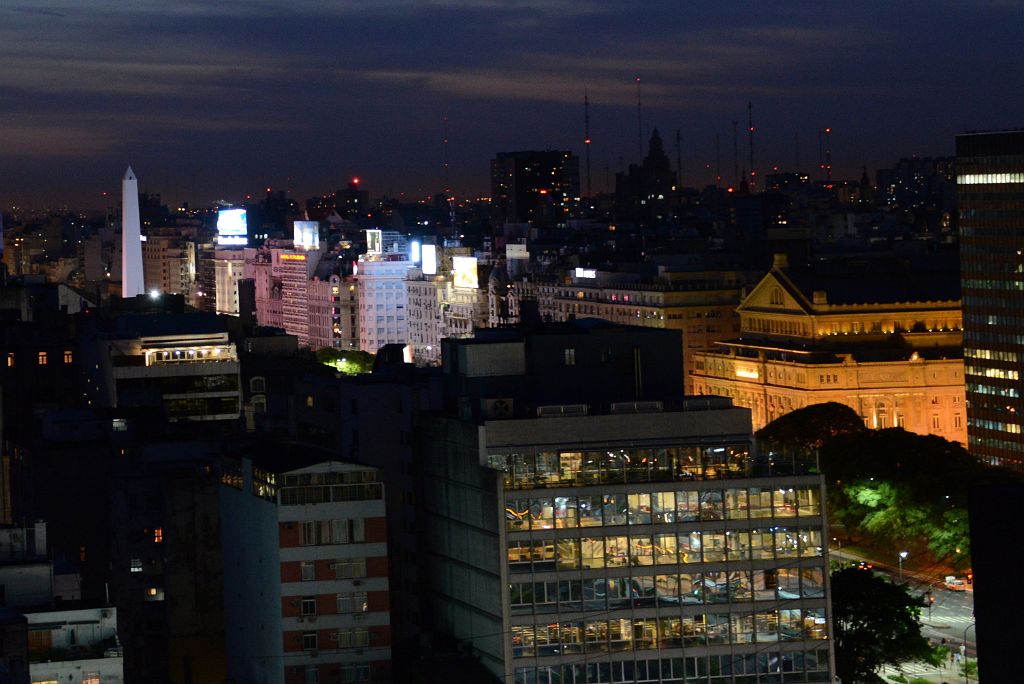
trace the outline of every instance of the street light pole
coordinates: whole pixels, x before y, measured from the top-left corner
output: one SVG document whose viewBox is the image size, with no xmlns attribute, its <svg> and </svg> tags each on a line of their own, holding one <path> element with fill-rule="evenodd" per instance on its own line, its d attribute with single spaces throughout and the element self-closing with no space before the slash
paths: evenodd
<svg viewBox="0 0 1024 684">
<path fill-rule="evenodd" d="M 833 538 L 833 542 L 835 542 L 837 547 L 837 551 L 838 561 L 841 567 L 842 566 L 841 545 L 841 541 L 834 537 Z"/>
<path fill-rule="evenodd" d="M 903 580 L 903 562 L 906 558 L 908 556 L 908 552 L 904 550 L 899 552 L 898 556 L 899 562 L 899 580 L 902 584 Z"/>
<path fill-rule="evenodd" d="M 969 683 L 969 679 L 967 665 L 967 656 L 966 651 L 967 637 L 967 633 L 971 627 L 975 627 L 976 623 L 973 622 L 966 627 L 965 626 L 962 644 L 965 650 L 963 656 L 964 680 L 965 684 Z M 976 661 L 977 659 L 977 652 L 976 654 Z"/>
</svg>

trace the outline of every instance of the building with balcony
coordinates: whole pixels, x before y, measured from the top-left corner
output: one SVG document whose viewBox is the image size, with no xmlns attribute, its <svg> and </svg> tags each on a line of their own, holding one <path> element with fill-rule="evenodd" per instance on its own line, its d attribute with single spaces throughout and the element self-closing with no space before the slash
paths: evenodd
<svg viewBox="0 0 1024 684">
<path fill-rule="evenodd" d="M 379 469 L 338 462 L 326 462 L 280 474 L 278 518 L 280 543 L 281 615 L 285 683 L 303 684 L 307 682 L 391 682 L 391 648 L 386 521 L 384 491 Z"/>
<path fill-rule="evenodd" d="M 113 606 L 56 610 L 25 611 L 28 627 L 29 674 L 32 682 L 80 682 L 84 684 L 121 684 L 124 680 L 123 654 L 117 635 L 117 610 Z"/>
<path fill-rule="evenodd" d="M 216 421 L 237 419 L 240 415 L 239 367 L 235 345 L 214 315 L 198 314 L 123 315 L 111 321 L 98 321 L 84 345 L 87 398 L 96 405 L 123 408 L 144 408 L 163 413 L 169 421 Z"/>
<path fill-rule="evenodd" d="M 816 403 L 837 402 L 852 407 L 870 428 L 900 427 L 966 444 L 967 433 L 961 315 L 956 267 L 939 258 L 938 263 L 903 264 L 887 260 L 855 261 L 791 268 L 785 255 L 777 255 L 771 271 L 751 290 L 736 309 L 740 317 L 740 337 L 716 343 L 716 349 L 695 353 L 692 380 L 696 394 L 729 396 L 739 406 L 750 407 L 754 430 L 791 411 Z"/>
<path fill-rule="evenodd" d="M 832 682 L 832 661 L 821 479 L 792 468 L 782 471 L 760 467 L 751 449 L 750 411 L 722 398 L 683 397 L 678 354 L 678 333 L 584 321 L 523 331 L 504 330 L 445 343 L 445 376 L 449 389 L 447 415 L 424 425 L 423 505 L 424 547 L 421 554 L 428 591 L 425 611 L 436 629 L 470 646 L 497 681 L 508 682 Z M 582 388 L 572 378 L 590 378 L 591 386 Z M 619 373 L 620 362 L 634 371 Z"/>
</svg>

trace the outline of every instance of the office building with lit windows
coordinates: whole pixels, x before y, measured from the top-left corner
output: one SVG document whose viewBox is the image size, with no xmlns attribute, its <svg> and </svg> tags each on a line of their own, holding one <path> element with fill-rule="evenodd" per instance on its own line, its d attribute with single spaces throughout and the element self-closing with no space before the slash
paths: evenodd
<svg viewBox="0 0 1024 684">
<path fill-rule="evenodd" d="M 985 462 L 1024 470 L 1024 441 L 1021 436 L 1024 413 L 1020 390 L 1020 377 L 1024 356 L 1024 189 L 1024 130 L 964 134 L 956 137 L 957 184 L 960 218 L 960 249 L 963 298 L 966 379 L 968 450 Z"/>
<path fill-rule="evenodd" d="M 475 339 L 445 341 L 444 375 L 449 387 L 449 415 L 425 426 L 424 526 L 431 543 L 422 553 L 434 628 L 467 644 L 499 681 L 535 684 L 597 682 L 816 682 L 833 681 L 821 477 L 759 468 L 752 452 L 750 412 L 721 397 L 682 397 L 678 332 L 617 326 L 593 319 L 526 331 L 486 331 Z"/>
</svg>

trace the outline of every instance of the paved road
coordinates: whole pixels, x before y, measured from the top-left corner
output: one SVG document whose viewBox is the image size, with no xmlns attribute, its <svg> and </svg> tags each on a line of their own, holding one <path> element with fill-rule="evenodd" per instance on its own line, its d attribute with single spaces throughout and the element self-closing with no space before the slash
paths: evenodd
<svg viewBox="0 0 1024 684">
<path fill-rule="evenodd" d="M 903 579 L 915 593 L 922 594 L 930 590 L 936 599 L 929 616 L 929 609 L 923 608 L 921 616 L 922 634 L 938 643 L 944 638 L 956 647 L 964 641 L 965 629 L 967 636 L 967 655 L 973 658 L 975 654 L 975 634 L 973 625 L 973 590 L 956 592 L 945 589 L 940 578 L 929 574 L 904 570 Z M 889 575 L 895 580 L 898 576 L 898 567 L 889 565 L 839 549 L 831 549 L 830 560 L 848 562 L 852 560 L 869 562 L 873 564 L 876 571 Z"/>
</svg>

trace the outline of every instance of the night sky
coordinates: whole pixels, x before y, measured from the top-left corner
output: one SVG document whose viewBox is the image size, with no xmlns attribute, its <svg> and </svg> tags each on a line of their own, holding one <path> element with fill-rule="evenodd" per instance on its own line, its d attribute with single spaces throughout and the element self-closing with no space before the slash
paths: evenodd
<svg viewBox="0 0 1024 684">
<path fill-rule="evenodd" d="M 722 177 L 733 178 L 732 120 L 740 121 L 742 166 L 747 167 L 746 102 L 753 101 L 757 169 L 795 169 L 798 140 L 801 170 L 811 172 L 818 163 L 818 130 L 831 125 L 835 177 L 859 177 L 863 164 L 872 173 L 903 156 L 952 154 L 957 131 L 1022 126 L 1024 5 L 1013 0 L 759 3 L 535 0 L 214 0 L 5 0 L 0 12 L 0 206 L 102 207 L 101 191 L 117 192 L 124 168 L 131 163 L 145 191 L 161 193 L 167 201 L 236 201 L 264 187 L 291 190 L 299 199 L 335 189 L 357 174 L 371 193 L 423 197 L 443 187 L 443 116 L 449 119 L 451 186 L 458 197 L 489 191 L 489 159 L 500 150 L 558 148 L 583 153 L 583 96 L 589 92 L 594 191 L 638 157 L 636 75 L 642 78 L 644 135 L 659 127 L 674 165 L 676 128 L 682 132 L 683 184 L 703 186 L 714 178 L 716 133 L 721 136 Z"/>
</svg>

